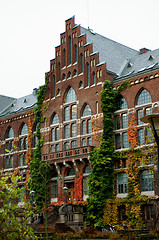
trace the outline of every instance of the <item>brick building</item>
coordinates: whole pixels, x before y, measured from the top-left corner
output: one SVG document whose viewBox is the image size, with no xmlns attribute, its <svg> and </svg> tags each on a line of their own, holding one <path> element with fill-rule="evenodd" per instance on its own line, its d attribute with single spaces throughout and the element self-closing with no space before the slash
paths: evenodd
<svg viewBox="0 0 159 240">
<path fill-rule="evenodd" d="M 113 82 L 115 89 L 125 80 L 130 81 L 130 87 L 123 92 L 117 103 L 117 110 L 114 115 L 114 130 L 115 138 L 114 142 L 116 151 L 121 151 L 129 148 L 127 129 L 134 113 L 137 115 L 137 136 L 139 147 L 144 146 L 147 134 L 146 125 L 139 121 L 141 117 L 150 113 L 157 113 L 159 110 L 159 97 L 157 89 L 159 78 L 159 49 L 151 51 L 145 48 L 138 51 L 118 43 L 96 33 L 90 29 L 86 29 L 79 25 L 76 25 L 74 17 L 65 21 L 65 32 L 60 34 L 60 45 L 55 48 L 55 58 L 50 61 L 50 70 L 48 76 L 47 88 L 43 105 L 45 122 L 41 124 L 41 132 L 45 140 L 42 150 L 42 159 L 50 162 L 53 168 L 51 179 L 51 192 L 50 196 L 51 202 L 56 202 L 60 200 L 63 195 L 62 188 L 68 186 L 68 202 L 73 202 L 78 199 L 82 200 L 86 200 L 88 195 L 88 186 L 87 182 L 91 169 L 89 160 L 91 149 L 95 146 L 99 146 L 99 138 L 102 132 L 102 113 L 100 107 L 100 93 L 103 88 L 104 81 L 109 80 Z M 0 109 L 0 141 L 1 145 L 0 152 L 0 168 L 7 172 L 16 169 L 20 169 L 21 173 L 25 175 L 27 168 L 25 162 L 27 146 L 28 122 L 30 116 L 33 126 L 33 134 L 35 128 L 33 121 L 34 117 L 33 108 L 36 103 L 36 97 L 34 93 L 30 95 L 19 99 L 14 99 L 2 96 L 0 96 L 0 100 L 1 104 Z M 155 178 L 152 171 L 148 170 L 148 165 L 145 170 L 141 171 L 141 193 L 153 198 L 153 202 L 158 200 L 158 189 L 154 183 Z M 127 178 L 126 173 L 121 173 L 117 175 L 116 184 L 116 193 L 118 197 L 125 197 L 127 194 Z M 152 204 L 146 211 L 145 219 L 150 220 L 157 219 L 157 215 L 154 215 L 154 208 Z M 118 162 L 115 166 L 115 170 L 119 169 Z M 126 162 L 124 168 L 128 168 Z M 32 144 L 34 148 L 34 140 Z"/>
</svg>

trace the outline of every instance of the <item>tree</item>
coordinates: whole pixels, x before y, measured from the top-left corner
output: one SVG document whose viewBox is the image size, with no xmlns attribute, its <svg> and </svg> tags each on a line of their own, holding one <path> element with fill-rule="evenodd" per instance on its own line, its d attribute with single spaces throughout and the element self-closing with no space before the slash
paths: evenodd
<svg viewBox="0 0 159 240">
<path fill-rule="evenodd" d="M 1 172 L 0 179 L 0 240 L 5 239 L 5 240 L 9 240 L 13 239 L 16 240 L 33 239 L 37 239 L 33 232 L 33 229 L 28 226 L 28 222 L 32 214 L 33 214 L 31 210 L 30 205 L 29 203 L 25 201 L 23 206 L 19 207 L 17 203 L 19 198 L 21 198 L 23 194 L 22 191 L 17 185 L 19 178 L 19 177 L 14 175 L 10 178 L 7 176 L 4 177 Z"/>
</svg>

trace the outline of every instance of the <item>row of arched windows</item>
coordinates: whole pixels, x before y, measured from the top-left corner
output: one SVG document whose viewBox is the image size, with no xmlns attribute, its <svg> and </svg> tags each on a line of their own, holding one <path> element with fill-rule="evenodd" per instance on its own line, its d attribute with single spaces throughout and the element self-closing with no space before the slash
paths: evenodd
<svg viewBox="0 0 159 240">
<path fill-rule="evenodd" d="M 150 93 L 145 89 L 143 89 L 139 94 L 136 100 L 136 102 L 135 109 L 136 107 L 137 124 L 138 128 L 137 133 L 138 144 L 141 145 L 145 144 L 146 138 L 151 135 L 150 130 L 139 126 L 143 124 L 140 119 L 144 116 L 152 113 L 152 101 Z M 129 119 L 128 118 L 128 113 L 127 109 L 128 109 L 127 103 L 124 97 L 120 96 L 116 104 L 116 109 L 118 110 L 116 111 L 121 110 L 123 111 L 120 113 L 116 112 L 114 118 L 114 130 L 123 130 L 128 128 Z M 116 131 L 115 138 L 115 148 L 118 149 L 125 148 L 129 148 L 129 145 L 127 131 L 123 131 L 118 133 Z M 148 142 L 152 142 L 152 138 L 150 137 Z"/>
</svg>

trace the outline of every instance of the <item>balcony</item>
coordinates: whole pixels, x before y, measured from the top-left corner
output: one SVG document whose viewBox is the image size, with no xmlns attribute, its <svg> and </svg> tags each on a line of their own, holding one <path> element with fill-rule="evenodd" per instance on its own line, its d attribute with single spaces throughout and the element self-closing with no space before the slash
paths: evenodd
<svg viewBox="0 0 159 240">
<path fill-rule="evenodd" d="M 84 147 L 73 149 L 68 150 L 59 152 L 57 152 L 50 154 L 46 154 L 48 155 L 44 154 L 43 156 L 43 160 L 59 160 L 66 159 L 72 157 L 79 157 L 85 155 L 90 155 L 91 151 L 94 148 L 91 146 L 87 146 L 85 147 Z"/>
</svg>

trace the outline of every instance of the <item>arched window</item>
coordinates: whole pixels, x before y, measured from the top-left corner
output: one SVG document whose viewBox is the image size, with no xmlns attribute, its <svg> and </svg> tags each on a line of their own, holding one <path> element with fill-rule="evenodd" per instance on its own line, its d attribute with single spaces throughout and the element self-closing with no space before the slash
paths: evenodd
<svg viewBox="0 0 159 240">
<path fill-rule="evenodd" d="M 57 114 L 55 114 L 52 120 L 52 125 L 57 125 L 52 128 L 51 129 L 51 140 L 52 142 L 60 140 L 59 139 L 59 125 L 58 127 L 59 122 L 59 118 Z"/>
<path fill-rule="evenodd" d="M 69 89 L 66 95 L 65 99 L 65 103 L 68 103 L 76 100 L 77 99 L 76 96 L 75 92 L 73 88 L 69 88 Z"/>
<path fill-rule="evenodd" d="M 52 125 L 57 124 L 59 124 L 59 118 L 57 114 L 55 114 L 52 120 Z"/>
<path fill-rule="evenodd" d="M 82 116 L 87 116 L 91 115 L 91 110 L 88 104 L 84 107 L 82 114 Z"/>
<path fill-rule="evenodd" d="M 25 123 L 21 129 L 20 135 L 24 135 L 28 134 L 28 128 L 26 124 Z"/>
<path fill-rule="evenodd" d="M 9 130 L 8 130 L 6 138 L 8 139 L 9 138 L 14 138 L 14 133 L 13 128 L 9 128 Z"/>
<path fill-rule="evenodd" d="M 151 96 L 147 90 L 143 89 L 139 95 L 137 100 L 137 104 L 135 105 L 139 105 L 147 103 L 152 102 Z"/>
<path fill-rule="evenodd" d="M 89 167 L 88 165 L 86 166 L 85 167 L 83 171 L 83 173 L 90 173 L 91 171 L 90 165 Z"/>
<path fill-rule="evenodd" d="M 67 173 L 67 176 L 74 176 L 75 174 L 75 170 L 72 168 L 70 168 Z"/>
<path fill-rule="evenodd" d="M 116 104 L 117 110 L 126 109 L 127 107 L 127 103 L 124 97 L 120 96 L 117 101 Z"/>
</svg>

